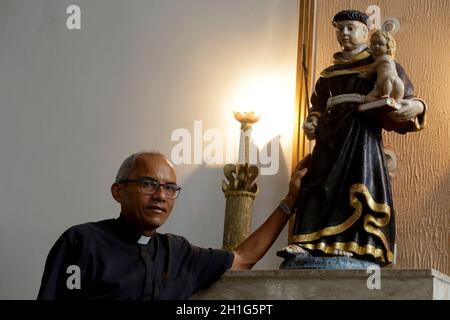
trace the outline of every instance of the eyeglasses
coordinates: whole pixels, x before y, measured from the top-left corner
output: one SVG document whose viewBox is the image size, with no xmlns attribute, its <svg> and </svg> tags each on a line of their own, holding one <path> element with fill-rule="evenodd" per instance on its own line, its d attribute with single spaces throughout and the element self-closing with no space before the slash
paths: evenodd
<svg viewBox="0 0 450 320">
<path fill-rule="evenodd" d="M 153 179 L 147 178 L 140 178 L 142 179 L 130 180 L 122 180 L 118 182 L 119 184 L 130 183 L 140 183 L 140 191 L 145 194 L 151 195 L 155 194 L 160 187 L 162 186 L 165 194 L 168 198 L 172 199 L 176 199 L 179 195 L 182 188 L 178 186 L 178 185 L 174 183 L 170 183 L 162 184 L 157 181 Z"/>
</svg>

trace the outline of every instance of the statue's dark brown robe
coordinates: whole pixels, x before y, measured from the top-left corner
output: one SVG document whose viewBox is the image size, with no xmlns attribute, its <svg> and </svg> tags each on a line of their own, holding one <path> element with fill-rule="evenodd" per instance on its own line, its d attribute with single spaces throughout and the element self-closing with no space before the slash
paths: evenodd
<svg viewBox="0 0 450 320">
<path fill-rule="evenodd" d="M 329 113 L 326 109 L 327 101 L 331 96 L 356 93 L 366 96 L 374 87 L 376 75 L 367 80 L 363 75 L 374 61 L 367 49 L 348 62 L 339 59 L 339 54 L 335 54 L 335 64 L 323 71 L 311 100 L 313 106 L 310 111 L 320 113 L 316 141 L 307 175 L 303 178 L 291 242 L 318 253 L 330 254 L 336 249 L 349 251 L 365 259 L 373 260 L 383 265 L 391 263 L 393 259 L 395 236 L 395 222 L 390 180 L 388 173 L 382 141 L 381 129 L 373 119 L 367 118 L 357 110 L 358 103 L 345 103 L 334 106 Z M 401 66 L 397 64 L 397 70 L 405 85 L 405 97 L 410 98 L 413 94 L 413 86 Z M 401 133 L 420 130 L 424 124 L 424 113 L 411 126 L 397 131 Z"/>
</svg>

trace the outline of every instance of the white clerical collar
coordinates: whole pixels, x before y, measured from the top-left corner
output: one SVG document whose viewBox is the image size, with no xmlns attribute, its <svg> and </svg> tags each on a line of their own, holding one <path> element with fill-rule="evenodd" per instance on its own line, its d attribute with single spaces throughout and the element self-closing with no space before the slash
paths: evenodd
<svg viewBox="0 0 450 320">
<path fill-rule="evenodd" d="M 139 244 L 143 245 L 147 245 L 151 239 L 151 237 L 149 237 L 142 235 L 137 242 Z"/>
</svg>

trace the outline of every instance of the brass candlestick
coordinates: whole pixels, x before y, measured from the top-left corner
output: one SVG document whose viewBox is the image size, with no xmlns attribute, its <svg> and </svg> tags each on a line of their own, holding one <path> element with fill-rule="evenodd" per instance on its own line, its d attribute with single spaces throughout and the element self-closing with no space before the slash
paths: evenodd
<svg viewBox="0 0 450 320">
<path fill-rule="evenodd" d="M 249 164 L 250 137 L 252 124 L 256 123 L 260 119 L 252 112 L 242 114 L 238 112 L 234 113 L 235 119 L 241 123 L 241 140 L 244 136 L 245 151 L 245 164 L 227 164 L 224 168 L 224 173 L 226 180 L 222 180 L 222 189 L 226 198 L 225 219 L 223 241 L 223 248 L 227 250 L 233 250 L 250 235 L 251 227 L 251 221 L 252 205 L 255 197 L 258 191 L 255 181 L 259 173 L 258 167 Z"/>
</svg>

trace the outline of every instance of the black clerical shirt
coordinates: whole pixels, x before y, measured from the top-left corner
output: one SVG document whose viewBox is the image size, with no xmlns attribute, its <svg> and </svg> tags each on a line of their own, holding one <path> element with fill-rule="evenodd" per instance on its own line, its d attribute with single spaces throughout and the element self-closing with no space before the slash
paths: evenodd
<svg viewBox="0 0 450 320">
<path fill-rule="evenodd" d="M 65 231 L 52 248 L 47 258 L 38 299 L 187 299 L 198 290 L 208 286 L 220 278 L 223 273 L 231 267 L 234 257 L 232 252 L 216 249 L 207 249 L 193 246 L 183 237 L 171 234 L 155 234 L 146 245 L 138 244 L 141 235 L 125 222 L 122 216 L 117 219 L 112 219 L 75 226 Z"/>
</svg>

